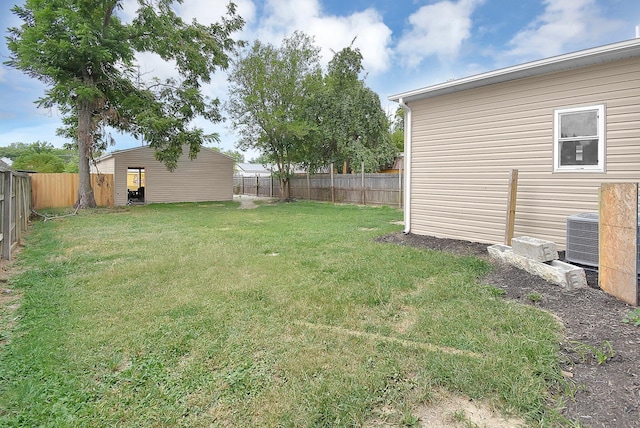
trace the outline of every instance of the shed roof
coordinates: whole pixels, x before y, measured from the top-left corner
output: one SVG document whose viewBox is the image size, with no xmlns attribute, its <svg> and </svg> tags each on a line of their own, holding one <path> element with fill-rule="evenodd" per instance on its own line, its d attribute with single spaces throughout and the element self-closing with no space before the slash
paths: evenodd
<svg viewBox="0 0 640 428">
<path fill-rule="evenodd" d="M 103 155 L 96 159 L 96 162 L 100 162 L 114 156 L 118 156 L 119 154 L 133 151 L 142 150 L 146 150 L 153 149 L 149 146 L 140 146 L 126 149 L 118 150 Z M 217 150 L 202 146 L 200 150 L 207 150 L 234 161 L 231 157 Z M 184 145 L 183 148 L 184 150 Z"/>
<path fill-rule="evenodd" d="M 442 95 L 518 79 L 567 70 L 629 58 L 640 56 L 640 38 L 637 38 L 616 43 L 579 51 L 543 59 L 479 74 L 401 93 L 390 96 L 389 100 L 397 102 L 410 102 Z"/>
</svg>

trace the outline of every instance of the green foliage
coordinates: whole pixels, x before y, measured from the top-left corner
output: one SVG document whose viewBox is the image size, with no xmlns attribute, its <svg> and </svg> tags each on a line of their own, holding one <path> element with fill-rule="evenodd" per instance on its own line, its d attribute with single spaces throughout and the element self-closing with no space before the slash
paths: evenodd
<svg viewBox="0 0 640 428">
<path fill-rule="evenodd" d="M 288 195 L 286 186 L 296 164 L 304 165 L 314 172 L 333 163 L 351 165 L 351 169 L 359 171 L 363 161 L 367 172 L 376 172 L 393 159 L 398 150 L 393 144 L 388 131 L 389 123 L 376 93 L 366 86 L 360 75 L 363 71 L 361 54 L 358 48 L 348 47 L 335 54 L 324 77 L 319 65 L 319 51 L 312 39 L 303 33 L 297 31 L 278 48 L 258 41 L 236 61 L 230 74 L 229 101 L 227 108 L 232 119 L 232 124 L 240 136 L 239 147 L 257 150 L 271 163 L 277 166 L 284 195 Z"/>
<path fill-rule="evenodd" d="M 391 141 L 394 147 L 400 152 L 404 152 L 404 121 L 405 113 L 404 108 L 398 107 L 391 121 L 390 134 Z"/>
<path fill-rule="evenodd" d="M 14 161 L 13 166 L 14 169 L 39 172 L 44 173 L 69 172 L 78 172 L 78 166 L 77 162 L 78 158 L 77 150 L 56 148 L 51 144 L 46 142 L 37 141 L 31 144 L 21 143 L 13 143 L 6 147 L 0 147 L 0 157 L 8 157 Z"/>
<path fill-rule="evenodd" d="M 341 164 L 347 163 L 348 169 L 361 171 L 361 162 L 365 162 L 365 172 L 378 172 L 381 167 L 392 161 L 398 150 L 392 142 L 388 131 L 389 123 L 380 102 L 378 95 L 366 86 L 360 75 L 364 70 L 362 64 L 362 55 L 359 49 L 350 46 L 336 53 L 329 64 L 327 73 L 324 77 L 322 86 L 316 94 L 309 108 L 318 124 L 320 131 L 319 138 L 311 148 L 306 160 L 312 170 L 334 163 Z"/>
<path fill-rule="evenodd" d="M 268 155 L 263 153 L 258 156 L 257 157 L 250 160 L 250 163 L 258 164 L 263 165 L 268 165 L 273 163 L 272 159 Z"/>
<path fill-rule="evenodd" d="M 256 40 L 252 46 L 237 58 L 229 74 L 229 98 L 227 109 L 230 113 L 232 125 L 240 137 L 238 147 L 244 149 L 254 149 L 267 156 L 276 166 L 283 197 L 288 198 L 288 180 L 292 176 L 296 164 L 303 160 L 305 144 L 311 139 L 316 131 L 316 124 L 308 119 L 305 109 L 321 79 L 321 71 L 319 63 L 319 48 L 314 45 L 313 39 L 301 32 L 296 31 L 278 47 Z"/>
<path fill-rule="evenodd" d="M 8 146 L 4 147 L 0 147 L 0 157 L 6 157 L 14 160 L 22 155 L 34 153 L 48 153 L 53 152 L 56 150 L 53 145 L 47 142 L 36 141 L 36 142 L 29 144 L 24 143 L 20 142 L 12 143 Z"/>
<path fill-rule="evenodd" d="M 404 152 L 404 135 L 403 131 L 397 130 L 395 130 L 390 133 L 391 144 L 392 143 L 395 148 L 399 153 Z"/>
<path fill-rule="evenodd" d="M 637 326 L 640 326 L 640 308 L 635 308 L 627 314 L 623 320 L 624 323 L 631 323 Z"/>
<path fill-rule="evenodd" d="M 40 141 L 35 141 L 35 142 L 28 144 L 20 142 L 12 143 L 8 146 L 4 147 L 0 147 L 0 157 L 6 157 L 14 160 L 21 156 L 29 154 L 52 153 L 64 160 L 65 162 L 71 159 L 75 153 L 74 150 L 64 148 L 62 149 L 55 148 L 51 143 Z"/>
<path fill-rule="evenodd" d="M 235 5 L 229 4 L 228 14 L 220 23 L 207 26 L 194 22 L 187 24 L 172 9 L 173 0 L 139 0 L 136 14 L 128 24 L 119 17 L 124 0 L 107 0 L 98 2 L 87 0 L 25 0 L 24 4 L 12 7 L 12 12 L 22 20 L 22 26 L 9 28 L 8 45 L 10 55 L 5 64 L 18 69 L 46 84 L 48 88 L 37 104 L 44 107 L 58 106 L 64 116 L 61 134 L 73 139 L 78 146 L 80 182 L 79 206 L 95 206 L 89 176 L 89 161 L 97 151 L 104 150 L 111 139 L 105 128 L 110 127 L 141 137 L 156 150 L 156 158 L 173 170 L 185 144 L 191 157 L 195 157 L 203 143 L 217 140 L 217 135 L 205 135 L 201 129 L 191 126 L 192 120 L 199 115 L 213 122 L 221 121 L 217 100 L 208 100 L 201 92 L 201 83 L 210 81 L 211 73 L 230 64 L 228 55 L 237 45 L 230 35 L 243 27 L 243 21 L 235 12 Z M 173 60 L 180 79 L 161 80 L 153 78 L 141 83 L 138 79 L 135 56 L 137 52 L 155 52 L 165 61 Z"/>
<path fill-rule="evenodd" d="M 615 352 L 610 342 L 605 340 L 600 347 L 576 341 L 569 342 L 573 345 L 573 349 L 578 353 L 583 361 L 587 361 L 592 358 L 596 358 L 595 359 L 599 365 L 605 364 L 604 363 L 615 356 Z"/>
<path fill-rule="evenodd" d="M 535 303 L 536 303 L 542 300 L 543 296 L 542 294 L 536 292 L 532 292 L 532 293 L 527 294 L 526 298 Z"/>
<path fill-rule="evenodd" d="M 51 153 L 32 153 L 19 156 L 13 163 L 13 168 L 17 170 L 21 170 L 33 172 L 48 173 L 57 173 L 64 172 L 65 168 L 65 163 L 61 158 Z"/>
<path fill-rule="evenodd" d="M 74 151 L 72 155 L 65 165 L 64 173 L 65 172 L 70 173 L 78 173 L 79 171 L 79 163 L 78 159 L 79 157 L 77 151 Z"/>
</svg>

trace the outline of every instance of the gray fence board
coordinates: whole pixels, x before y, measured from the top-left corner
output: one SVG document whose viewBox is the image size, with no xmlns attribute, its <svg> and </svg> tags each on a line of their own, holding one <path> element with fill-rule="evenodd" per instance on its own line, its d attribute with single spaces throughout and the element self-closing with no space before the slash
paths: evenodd
<svg viewBox="0 0 640 428">
<path fill-rule="evenodd" d="M 401 207 L 404 190 L 400 174 L 365 174 L 363 187 L 363 178 L 361 174 L 335 174 L 333 178 L 333 192 L 336 203 L 343 203 L 385 205 Z M 290 197 L 298 199 L 307 199 L 321 201 L 332 201 L 331 178 L 329 174 L 318 174 L 309 176 L 303 175 L 297 175 L 290 179 Z M 270 177 L 246 177 L 234 177 L 234 194 L 272 197 L 279 198 L 280 192 L 278 180 Z"/>
<path fill-rule="evenodd" d="M 1 231 L 0 236 L 0 255 L 2 259 L 10 260 L 12 251 L 16 246 L 22 242 L 22 238 L 26 232 L 28 227 L 28 222 L 31 211 L 31 179 L 28 175 L 9 170 L 0 169 L 0 227 Z"/>
</svg>

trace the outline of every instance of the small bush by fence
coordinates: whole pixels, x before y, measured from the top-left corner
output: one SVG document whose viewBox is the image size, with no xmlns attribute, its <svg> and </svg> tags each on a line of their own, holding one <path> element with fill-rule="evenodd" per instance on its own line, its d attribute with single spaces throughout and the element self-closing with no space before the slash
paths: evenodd
<svg viewBox="0 0 640 428">
<path fill-rule="evenodd" d="M 1 247 L 0 251 L 2 259 L 10 260 L 13 249 L 22 242 L 22 238 L 26 232 L 31 211 L 31 180 L 29 175 L 9 170 L 0 170 L 0 218 L 1 228 L 0 237 Z"/>
<path fill-rule="evenodd" d="M 402 207 L 404 191 L 401 174 L 349 174 L 334 174 L 332 178 L 331 174 L 318 174 L 314 175 L 297 175 L 290 179 L 290 196 L 293 198 L 342 203 L 385 205 Z M 279 181 L 271 177 L 243 176 L 235 176 L 234 181 L 234 194 L 259 196 L 280 198 Z"/>
<path fill-rule="evenodd" d="M 73 206 L 76 202 L 78 197 L 79 181 L 79 174 L 65 173 L 39 173 L 35 174 L 31 174 L 33 191 L 32 192 L 33 208 L 37 210 L 45 208 L 57 208 Z M 98 206 L 112 207 L 114 194 L 113 190 L 114 186 L 113 174 L 91 174 L 92 184 L 95 199 Z"/>
</svg>

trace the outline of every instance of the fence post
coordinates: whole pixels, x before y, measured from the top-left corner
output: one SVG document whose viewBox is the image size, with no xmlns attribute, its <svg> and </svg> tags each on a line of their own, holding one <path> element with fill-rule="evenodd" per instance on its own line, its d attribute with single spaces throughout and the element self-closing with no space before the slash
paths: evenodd
<svg viewBox="0 0 640 428">
<path fill-rule="evenodd" d="M 10 171 L 6 171 L 3 178 L 4 182 L 4 191 L 3 220 L 2 231 L 3 235 L 2 248 L 2 258 L 6 260 L 11 260 L 11 249 L 12 241 L 11 230 L 13 221 L 12 216 L 12 211 L 13 199 L 12 194 L 13 190 L 12 182 L 13 175 Z"/>
<path fill-rule="evenodd" d="M 330 170 L 331 191 L 331 199 L 332 203 L 335 203 L 335 198 L 334 179 L 334 165 L 335 164 L 331 163 Z"/>
<path fill-rule="evenodd" d="M 514 231 L 516 208 L 517 189 L 518 179 L 518 169 L 512 169 L 510 174 L 509 189 L 507 205 L 507 210 L 505 230 L 505 244 L 510 246 L 513 237 Z"/>
<path fill-rule="evenodd" d="M 259 176 L 256 175 L 256 196 L 259 196 Z"/>
<path fill-rule="evenodd" d="M 6 190 L 5 171 L 0 171 L 0 191 L 1 189 L 0 198 L 0 258 L 3 258 L 3 252 L 4 242 L 7 238 L 5 231 L 5 225 L 7 221 L 4 207 L 6 203 L 6 197 L 7 193 Z"/>
<path fill-rule="evenodd" d="M 308 170 L 306 175 L 307 181 L 307 199 L 310 200 L 311 200 L 310 189 L 310 174 Z"/>
<path fill-rule="evenodd" d="M 363 160 L 361 163 L 361 171 L 362 175 L 361 182 L 361 188 L 362 204 L 366 206 L 366 199 L 365 180 L 365 163 Z"/>
<path fill-rule="evenodd" d="M 403 157 L 403 162 L 399 163 L 398 176 L 399 174 L 398 195 L 398 203 L 399 209 L 402 209 L 402 175 L 404 159 Z"/>
</svg>

